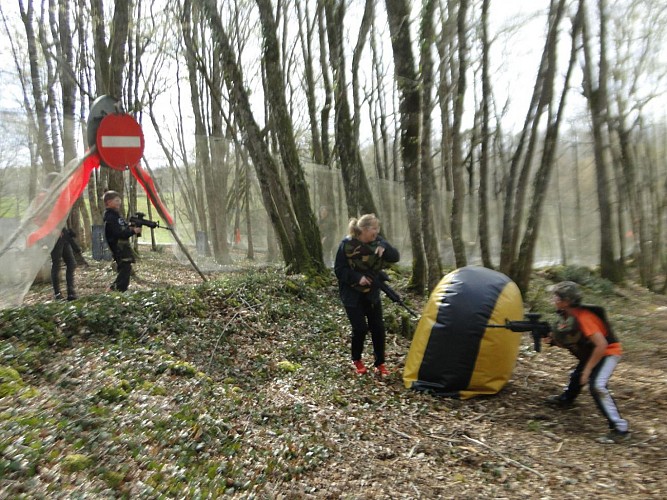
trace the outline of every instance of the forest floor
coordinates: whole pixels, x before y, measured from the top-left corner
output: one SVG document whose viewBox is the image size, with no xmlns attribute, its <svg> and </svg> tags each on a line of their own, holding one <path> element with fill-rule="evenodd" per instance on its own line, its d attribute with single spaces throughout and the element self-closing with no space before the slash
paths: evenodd
<svg viewBox="0 0 667 500">
<path fill-rule="evenodd" d="M 90 267 L 77 269 L 79 301 L 53 304 L 49 285 L 33 285 L 20 312 L 0 315 L 0 368 L 15 367 L 21 391 L 6 391 L 7 373 L 0 376 L 5 388 L 0 394 L 0 497 L 5 498 L 339 498 L 358 499 L 505 498 L 667 498 L 667 298 L 628 284 L 601 295 L 585 286 L 586 302 L 604 304 L 626 351 L 609 384 L 623 417 L 629 421 L 633 435 L 628 442 L 612 445 L 595 442 L 608 429 L 587 391 L 570 410 L 553 409 L 543 404 L 544 397 L 560 392 L 575 361 L 566 351 L 550 347 L 536 354 L 526 334 L 511 379 L 498 395 L 462 400 L 440 398 L 404 389 L 401 370 L 411 342 L 395 333 L 393 325 L 405 321 L 397 306 L 386 301 L 388 364 L 393 373 L 386 379 L 354 375 L 349 364 L 348 324 L 338 300 L 335 280 L 313 287 L 301 277 L 289 277 L 270 266 L 212 278 L 205 286 L 195 272 L 164 255 L 146 253 L 137 265 L 129 294 L 104 293 L 114 275 L 107 263 L 90 262 Z M 42 314 L 51 314 L 63 333 L 77 321 L 77 333 L 67 335 L 69 343 L 46 346 L 30 336 Z M 548 275 L 536 273 L 526 302 L 546 313 Z M 119 332 L 92 314 L 107 314 L 109 325 L 130 315 L 136 322 Z M 400 277 L 393 285 L 418 312 L 425 301 L 404 292 Z M 24 324 L 31 324 L 28 334 L 10 333 Z M 364 358 L 371 364 L 370 344 Z"/>
</svg>

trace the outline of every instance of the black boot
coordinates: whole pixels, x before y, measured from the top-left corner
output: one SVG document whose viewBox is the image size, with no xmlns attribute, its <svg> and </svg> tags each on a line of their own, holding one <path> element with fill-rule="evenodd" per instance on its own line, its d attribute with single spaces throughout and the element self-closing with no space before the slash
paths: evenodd
<svg viewBox="0 0 667 500">
<path fill-rule="evenodd" d="M 571 408 L 574 404 L 574 400 L 568 398 L 563 394 L 559 394 L 561 395 L 556 395 L 550 396 L 545 399 L 545 403 L 549 405 L 561 408 Z"/>
</svg>

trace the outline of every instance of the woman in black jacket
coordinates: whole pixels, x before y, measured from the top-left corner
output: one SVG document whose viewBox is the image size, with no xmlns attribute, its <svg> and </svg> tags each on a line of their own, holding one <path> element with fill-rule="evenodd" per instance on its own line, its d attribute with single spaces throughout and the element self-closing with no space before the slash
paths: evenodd
<svg viewBox="0 0 667 500">
<path fill-rule="evenodd" d="M 376 373 L 382 376 L 387 376 L 389 372 L 385 364 L 385 331 L 380 294 L 380 274 L 387 263 L 399 262 L 400 252 L 379 236 L 380 222 L 374 214 L 365 214 L 358 219 L 354 218 L 349 221 L 348 235 L 339 245 L 336 256 L 334 270 L 338 279 L 340 296 L 352 328 L 351 352 L 353 365 L 357 374 L 364 374 L 368 371 L 361 358 L 367 333 L 370 331 L 375 358 L 374 365 Z"/>
</svg>

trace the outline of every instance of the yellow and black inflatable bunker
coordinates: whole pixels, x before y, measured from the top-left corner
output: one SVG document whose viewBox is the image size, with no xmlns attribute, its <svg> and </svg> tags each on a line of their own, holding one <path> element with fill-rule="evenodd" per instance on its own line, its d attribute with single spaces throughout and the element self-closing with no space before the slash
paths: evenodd
<svg viewBox="0 0 667 500">
<path fill-rule="evenodd" d="M 494 394 L 501 390 L 509 379 L 514 368 L 521 340 L 521 334 L 502 328 L 487 328 L 487 324 L 504 324 L 506 320 L 519 320 L 523 318 L 523 304 L 521 294 L 516 284 L 504 274 L 483 267 L 467 266 L 453 271 L 444 277 L 432 293 L 420 319 L 407 356 L 403 377 L 406 388 L 427 391 L 440 395 L 465 399 L 478 395 Z"/>
</svg>

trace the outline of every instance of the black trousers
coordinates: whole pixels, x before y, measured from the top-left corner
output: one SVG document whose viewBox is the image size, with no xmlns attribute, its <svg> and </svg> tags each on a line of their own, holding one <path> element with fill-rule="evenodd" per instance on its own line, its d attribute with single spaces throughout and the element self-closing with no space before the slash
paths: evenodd
<svg viewBox="0 0 667 500">
<path fill-rule="evenodd" d="M 71 244 L 64 237 L 59 237 L 54 247 L 51 252 L 52 265 L 51 270 L 51 278 L 55 296 L 61 294 L 60 283 L 60 271 L 63 261 L 66 267 L 65 273 L 67 290 L 67 295 L 71 298 L 76 296 L 74 280 L 76 265 L 76 261 Z"/>
<path fill-rule="evenodd" d="M 129 286 L 131 274 L 132 266 L 132 262 L 125 259 L 115 259 L 117 266 L 117 276 L 115 281 L 111 286 L 112 290 L 123 292 L 127 290 Z"/>
<path fill-rule="evenodd" d="M 374 366 L 378 366 L 385 362 L 385 329 L 383 321 L 382 306 L 381 301 L 373 302 L 362 296 L 358 306 L 354 307 L 346 306 L 345 309 L 352 328 L 351 353 L 353 361 L 360 360 L 362 355 L 367 334 L 370 330 L 375 359 Z"/>
</svg>

